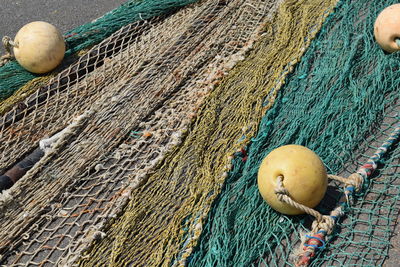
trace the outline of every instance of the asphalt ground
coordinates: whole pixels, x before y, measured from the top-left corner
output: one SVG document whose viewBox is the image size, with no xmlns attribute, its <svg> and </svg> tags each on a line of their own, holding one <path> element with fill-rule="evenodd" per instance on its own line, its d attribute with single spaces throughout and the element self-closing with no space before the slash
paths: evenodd
<svg viewBox="0 0 400 267">
<path fill-rule="evenodd" d="M 6 35 L 11 37 L 13 39 L 20 28 L 26 24 L 33 21 L 45 21 L 54 25 L 63 33 L 73 29 L 76 27 L 89 22 L 116 8 L 127 0 L 1 0 L 0 15 L 0 38 Z M 1 53 L 5 52 L 1 44 L 1 46 Z"/>
</svg>

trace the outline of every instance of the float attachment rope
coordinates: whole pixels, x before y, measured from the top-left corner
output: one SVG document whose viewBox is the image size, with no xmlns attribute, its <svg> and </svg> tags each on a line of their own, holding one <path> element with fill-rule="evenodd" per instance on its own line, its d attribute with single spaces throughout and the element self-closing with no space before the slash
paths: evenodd
<svg viewBox="0 0 400 267">
<path fill-rule="evenodd" d="M 278 176 L 277 185 L 275 189 L 275 193 L 279 201 L 283 202 L 297 209 L 301 210 L 310 215 L 316 218 L 312 225 L 312 230 L 311 234 L 315 235 L 322 230 L 328 234 L 332 233 L 335 223 L 335 218 L 341 215 L 342 211 L 340 205 L 340 209 L 336 209 L 331 212 L 330 216 L 323 215 L 317 211 L 302 204 L 297 202 L 290 197 L 289 193 L 283 184 L 283 176 Z M 360 184 L 362 183 L 362 176 L 351 174 L 347 179 L 343 177 L 332 175 L 328 175 L 328 178 L 336 180 L 345 183 L 346 187 L 345 192 L 352 192 L 351 190 L 347 190 L 348 187 L 358 185 L 356 188 L 360 188 Z M 348 198 L 346 194 L 346 198 L 340 200 L 344 200 L 344 203 L 348 201 Z M 310 238 L 316 240 L 321 237 L 317 237 L 317 239 L 313 238 Z"/>
<path fill-rule="evenodd" d="M 12 51 L 11 51 L 13 47 L 16 47 L 16 44 L 12 41 L 10 37 L 6 36 L 5 35 L 2 39 L 2 43 L 4 48 L 5 48 L 6 52 L 3 56 L 0 57 L 0 67 L 4 65 L 14 58 L 13 54 L 12 56 Z"/>
<path fill-rule="evenodd" d="M 288 190 L 284 187 L 283 182 L 283 176 L 279 175 L 277 181 L 277 185 L 275 189 L 275 193 L 279 201 L 283 202 L 291 206 L 303 211 L 308 214 L 314 216 L 317 220 L 318 221 L 322 221 L 324 216 L 317 211 L 313 209 L 299 203 L 292 199 L 289 194 Z"/>
<path fill-rule="evenodd" d="M 337 207 L 333 210 L 331 212 L 329 216 L 320 214 L 319 212 L 315 210 L 298 203 L 290 197 L 289 192 L 283 187 L 283 177 L 279 175 L 275 192 L 279 200 L 305 212 L 310 215 L 314 216 L 317 219 L 313 222 L 311 232 L 306 236 L 306 241 L 301 246 L 299 253 L 295 253 L 296 259 L 295 266 L 308 266 L 315 255 L 317 250 L 321 250 L 325 248 L 326 240 L 326 236 L 331 234 L 337 222 L 344 214 L 344 209 L 351 206 L 351 198 L 355 192 L 360 191 L 365 180 L 368 179 L 377 167 L 378 163 L 392 145 L 400 139 L 400 123 L 394 130 L 387 140 L 377 150 L 369 159 L 366 164 L 360 167 L 356 173 L 350 175 L 347 179 L 336 175 L 328 175 L 328 178 L 338 181 L 345 184 L 344 193 L 340 199 Z"/>
</svg>

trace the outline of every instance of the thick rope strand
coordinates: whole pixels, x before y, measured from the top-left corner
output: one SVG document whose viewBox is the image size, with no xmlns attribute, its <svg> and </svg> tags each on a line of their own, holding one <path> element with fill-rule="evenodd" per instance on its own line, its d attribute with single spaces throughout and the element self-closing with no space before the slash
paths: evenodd
<svg viewBox="0 0 400 267">
<path fill-rule="evenodd" d="M 7 63 L 15 57 L 12 54 L 12 48 L 15 47 L 15 43 L 12 41 L 10 37 L 6 36 L 5 35 L 2 39 L 2 43 L 4 48 L 5 48 L 6 52 L 3 56 L 0 57 L 0 67 L 4 66 Z"/>
<path fill-rule="evenodd" d="M 289 192 L 287 190 L 283 185 L 283 176 L 278 176 L 277 182 L 277 186 L 275 189 L 275 193 L 279 201 L 283 202 L 293 207 L 303 211 L 308 214 L 314 216 L 318 221 L 323 220 L 323 215 L 321 214 L 317 211 L 313 209 L 299 203 L 294 200 L 289 196 Z"/>
<path fill-rule="evenodd" d="M 290 197 L 288 190 L 284 187 L 283 182 L 283 176 L 278 176 L 277 185 L 275 189 L 275 193 L 279 201 L 283 202 L 312 216 L 315 217 L 318 222 L 325 222 L 326 224 L 331 225 L 331 223 L 326 223 L 327 219 L 321 214 L 317 211 L 302 204 L 297 202 Z M 328 175 L 328 178 L 338 181 L 346 185 L 345 192 L 351 192 L 351 190 L 347 190 L 348 187 L 351 186 L 355 187 L 357 191 L 360 189 L 363 182 L 363 179 L 361 175 L 357 173 L 355 173 L 346 178 L 340 176 L 332 175 Z M 328 228 L 326 231 L 329 232 L 332 230 Z M 345 199 L 348 201 L 348 198 Z"/>
<path fill-rule="evenodd" d="M 277 185 L 275 189 L 275 194 L 279 200 L 310 215 L 314 216 L 317 219 L 313 222 L 311 232 L 306 237 L 306 242 L 300 246 L 302 246 L 301 252 L 296 255 L 297 257 L 296 266 L 308 266 L 311 260 L 315 255 L 316 250 L 325 248 L 325 236 L 331 234 L 338 219 L 344 215 L 343 207 L 350 206 L 350 198 L 356 191 L 360 191 L 363 183 L 372 173 L 377 167 L 377 163 L 387 151 L 400 137 L 400 125 L 398 125 L 389 137 L 367 162 L 357 172 L 352 174 L 347 178 L 334 175 L 328 175 L 328 178 L 338 181 L 345 184 L 344 194 L 336 208 L 332 210 L 329 216 L 323 215 L 315 210 L 297 202 L 291 198 L 288 191 L 283 184 L 283 176 L 279 176 L 277 180 Z"/>
</svg>

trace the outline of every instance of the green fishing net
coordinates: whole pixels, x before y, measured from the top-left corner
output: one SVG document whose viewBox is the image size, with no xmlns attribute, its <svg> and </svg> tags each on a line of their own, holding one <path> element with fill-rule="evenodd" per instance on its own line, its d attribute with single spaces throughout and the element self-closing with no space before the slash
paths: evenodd
<svg viewBox="0 0 400 267">
<path fill-rule="evenodd" d="M 103 40 L 122 27 L 128 24 L 136 21 L 143 20 L 169 13 L 181 7 L 196 1 L 197 0 L 163 0 L 159 1 L 143 0 L 129 0 L 118 8 L 108 13 L 96 20 L 78 27 L 65 34 L 67 46 L 66 57 L 70 56 L 75 53 L 81 50 L 92 46 Z M 22 68 L 15 60 L 0 68 L 0 101 L 5 99 L 10 96 L 13 92 L 29 81 L 40 76 L 29 72 Z"/>
<path fill-rule="evenodd" d="M 213 206 L 196 250 L 191 256 L 189 266 L 279 266 L 294 264 L 290 257 L 300 244 L 300 235 L 310 230 L 310 216 L 285 216 L 274 211 L 262 200 L 257 187 L 257 171 L 263 158 L 273 149 L 286 144 L 298 144 L 306 146 L 315 151 L 323 160 L 330 174 L 354 173 L 381 144 L 400 119 L 399 112 L 400 58 L 398 53 L 385 55 L 373 39 L 373 24 L 379 11 L 397 1 L 347 0 L 340 2 L 335 11 L 326 21 L 318 37 L 312 44 L 281 91 L 273 108 L 267 112 L 261 123 L 259 132 L 248 147 L 248 160 L 244 163 L 239 155 L 234 162 L 234 168 L 229 175 L 222 192 Z M 398 202 L 400 186 L 399 181 L 400 149 L 396 146 L 381 163 L 379 171 L 364 187 L 363 193 L 358 195 L 356 205 L 339 224 L 324 250 L 318 254 L 313 266 L 345 265 L 350 266 L 378 266 L 386 259 L 395 218 L 398 214 Z M 329 193 L 317 210 L 327 215 L 340 195 L 341 188 L 334 184 L 328 189 Z"/>
</svg>

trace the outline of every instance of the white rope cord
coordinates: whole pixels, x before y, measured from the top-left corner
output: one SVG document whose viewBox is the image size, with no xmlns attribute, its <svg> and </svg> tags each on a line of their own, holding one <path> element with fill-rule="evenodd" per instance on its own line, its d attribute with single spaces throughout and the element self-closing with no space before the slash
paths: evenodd
<svg viewBox="0 0 400 267">
<path fill-rule="evenodd" d="M 283 202 L 297 209 L 301 210 L 310 215 L 316 218 L 312 226 L 312 233 L 322 230 L 326 231 L 328 234 L 332 232 L 335 222 L 332 216 L 334 217 L 338 215 L 342 212 L 340 207 L 333 210 L 330 216 L 324 215 L 315 210 L 295 201 L 289 194 L 289 193 L 283 184 L 283 176 L 279 176 L 277 182 L 277 186 L 275 189 L 275 193 L 279 201 Z M 361 175 L 357 173 L 355 173 L 346 178 L 340 176 L 332 175 L 328 175 L 328 178 L 338 181 L 345 184 L 345 195 L 348 202 L 348 195 L 352 192 L 347 189 L 349 186 L 353 186 L 357 191 L 360 189 L 363 182 L 363 179 Z"/>
</svg>

